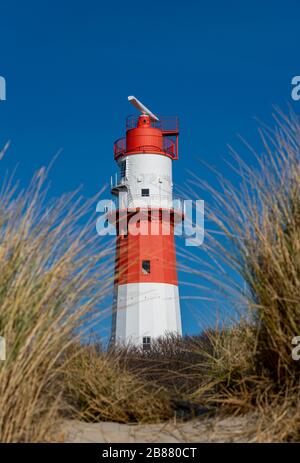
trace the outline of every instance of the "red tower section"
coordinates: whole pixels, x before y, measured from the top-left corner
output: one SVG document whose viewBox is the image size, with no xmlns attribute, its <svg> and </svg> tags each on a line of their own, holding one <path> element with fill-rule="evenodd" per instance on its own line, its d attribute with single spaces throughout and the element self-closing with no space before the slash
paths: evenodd
<svg viewBox="0 0 300 463">
<path fill-rule="evenodd" d="M 176 257 L 174 235 L 174 227 L 177 221 L 182 220 L 183 215 L 172 207 L 153 207 L 150 202 L 149 206 L 143 205 L 134 209 L 130 206 L 124 209 L 120 208 L 117 212 L 117 231 L 115 277 L 115 284 L 140 283 L 138 282 L 178 284 L 176 264 Z M 114 149 L 115 160 L 119 161 L 124 157 L 137 154 L 142 155 L 148 153 L 166 156 L 173 160 L 178 160 L 178 138 L 179 134 L 177 118 L 164 118 L 154 123 L 148 115 L 142 115 L 138 117 L 131 116 L 126 120 L 126 137 L 119 139 L 115 142 Z M 148 273 L 142 266 L 145 261 L 150 261 L 150 270 Z M 139 217 L 135 221 L 135 214 Z M 140 232 L 136 233 L 139 228 Z M 125 234 L 122 230 L 126 230 Z"/>
<path fill-rule="evenodd" d="M 126 123 L 126 136 L 117 140 L 114 145 L 114 156 L 116 161 L 125 155 L 149 153 L 162 154 L 168 156 L 173 160 L 178 160 L 178 138 L 179 134 L 178 121 L 177 117 L 162 118 L 157 122 L 151 120 L 150 116 L 146 115 L 140 116 L 128 116 Z"/>
</svg>

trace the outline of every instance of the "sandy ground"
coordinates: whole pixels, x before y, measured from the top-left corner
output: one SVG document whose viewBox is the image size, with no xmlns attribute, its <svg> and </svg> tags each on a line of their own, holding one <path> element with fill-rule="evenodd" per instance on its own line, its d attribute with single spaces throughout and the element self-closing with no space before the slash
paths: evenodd
<svg viewBox="0 0 300 463">
<path fill-rule="evenodd" d="M 177 423 L 173 421 L 161 424 L 141 425 L 128 425 L 109 422 L 93 423 L 89 423 L 73 420 L 64 421 L 62 428 L 63 439 L 65 442 L 82 443 L 160 443 L 221 442 L 248 442 L 252 440 L 254 435 L 254 425 L 255 421 L 254 417 L 248 416 L 246 417 L 210 418 L 204 418 L 185 422 Z"/>
</svg>

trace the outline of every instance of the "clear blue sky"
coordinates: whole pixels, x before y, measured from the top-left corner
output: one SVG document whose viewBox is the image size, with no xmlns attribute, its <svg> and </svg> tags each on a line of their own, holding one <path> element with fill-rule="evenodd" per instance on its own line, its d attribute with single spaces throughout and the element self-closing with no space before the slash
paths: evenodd
<svg viewBox="0 0 300 463">
<path fill-rule="evenodd" d="M 12 144 L 6 159 L 2 162 L 1 171 L 19 164 L 18 175 L 25 183 L 37 168 L 49 163 L 59 148 L 63 149 L 51 172 L 54 195 L 59 194 L 83 184 L 86 196 L 94 195 L 109 179 L 115 168 L 112 149 L 114 140 L 124 134 L 124 119 L 132 110 L 125 98 L 133 93 L 159 114 L 178 115 L 181 123 L 180 148 L 180 159 L 174 166 L 174 179 L 181 186 L 187 178 L 186 169 L 194 169 L 205 179 L 213 182 L 213 177 L 196 159 L 200 158 L 230 175 L 224 163 L 227 153 L 226 143 L 235 144 L 237 132 L 255 144 L 257 139 L 255 116 L 269 123 L 273 103 L 284 107 L 287 103 L 291 104 L 291 77 L 300 74 L 299 43 L 300 3 L 295 0 L 277 1 L 220 1 L 208 2 L 192 0 L 117 1 L 76 0 L 28 1 L 0 0 L 0 74 L 7 80 L 7 102 L 0 102 L 0 145 L 11 138 Z M 190 311 L 200 310 L 200 319 L 214 319 L 205 306 L 189 301 L 183 303 L 183 323 L 185 333 L 199 330 Z M 182 296 L 199 295 L 199 291 L 183 287 Z M 300 102 L 293 104 L 296 111 L 300 109 Z"/>
</svg>

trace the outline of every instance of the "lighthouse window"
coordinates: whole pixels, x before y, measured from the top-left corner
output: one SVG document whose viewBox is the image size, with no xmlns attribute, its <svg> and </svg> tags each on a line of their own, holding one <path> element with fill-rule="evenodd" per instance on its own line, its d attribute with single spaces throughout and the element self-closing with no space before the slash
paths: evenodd
<svg viewBox="0 0 300 463">
<path fill-rule="evenodd" d="M 142 260 L 142 274 L 146 275 L 149 274 L 150 274 L 150 260 Z"/>
<path fill-rule="evenodd" d="M 151 337 L 143 337 L 143 350 L 150 350 L 151 344 Z"/>
<path fill-rule="evenodd" d="M 141 196 L 144 197 L 149 197 L 150 194 L 149 189 L 141 189 Z"/>
</svg>

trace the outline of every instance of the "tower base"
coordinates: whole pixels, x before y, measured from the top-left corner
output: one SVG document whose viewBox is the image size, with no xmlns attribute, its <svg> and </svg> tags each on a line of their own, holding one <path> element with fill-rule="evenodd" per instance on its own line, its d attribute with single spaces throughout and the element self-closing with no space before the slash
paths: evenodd
<svg viewBox="0 0 300 463">
<path fill-rule="evenodd" d="M 182 331 L 180 311 L 178 286 L 164 283 L 130 283 L 117 286 L 115 289 L 115 294 L 113 312 L 113 319 L 112 336 L 115 343 L 120 344 L 134 344 L 132 345 L 150 344 L 152 340 L 170 333 L 182 335 Z"/>
</svg>

